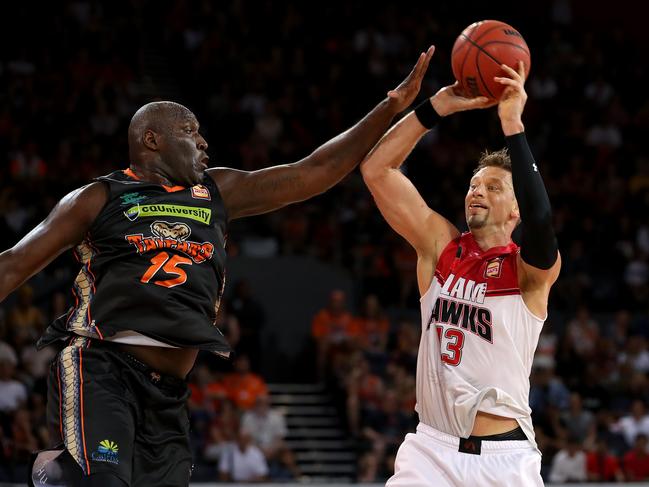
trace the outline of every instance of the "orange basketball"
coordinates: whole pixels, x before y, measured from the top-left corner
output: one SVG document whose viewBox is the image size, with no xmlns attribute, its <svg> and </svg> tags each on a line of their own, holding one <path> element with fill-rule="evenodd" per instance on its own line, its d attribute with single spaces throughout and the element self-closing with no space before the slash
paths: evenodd
<svg viewBox="0 0 649 487">
<path fill-rule="evenodd" d="M 471 97 L 484 96 L 493 99 L 499 99 L 506 86 L 494 81 L 494 77 L 498 76 L 502 77 L 507 75 L 501 68 L 501 64 L 505 64 L 517 70 L 519 61 L 523 61 L 525 65 L 526 76 L 529 72 L 531 64 L 530 51 L 523 37 L 515 28 L 503 22 L 492 20 L 485 20 L 472 24 L 462 31 L 455 42 L 452 53 L 452 68 L 454 76 L 459 82 L 465 96 Z"/>
</svg>

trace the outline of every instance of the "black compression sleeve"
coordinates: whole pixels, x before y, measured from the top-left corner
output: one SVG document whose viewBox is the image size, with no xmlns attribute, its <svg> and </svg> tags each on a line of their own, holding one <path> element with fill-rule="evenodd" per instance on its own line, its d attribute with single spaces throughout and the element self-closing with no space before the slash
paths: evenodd
<svg viewBox="0 0 649 487">
<path fill-rule="evenodd" d="M 520 212 L 522 236 L 521 241 L 521 256 L 524 262 L 539 269 L 549 269 L 556 262 L 558 249 L 557 241 L 552 224 L 552 213 L 549 199 L 543 181 L 523 132 L 505 138 L 512 163 L 512 174 L 514 189 Z"/>
</svg>

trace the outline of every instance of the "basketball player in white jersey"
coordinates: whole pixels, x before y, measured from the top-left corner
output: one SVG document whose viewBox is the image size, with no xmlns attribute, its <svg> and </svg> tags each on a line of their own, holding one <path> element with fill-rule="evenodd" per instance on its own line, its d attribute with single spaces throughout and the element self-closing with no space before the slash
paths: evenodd
<svg viewBox="0 0 649 487">
<path fill-rule="evenodd" d="M 526 100 L 524 68 L 521 62 L 518 71 L 502 66 L 508 77 L 494 78 L 507 87 L 497 107 L 508 150 L 483 155 L 470 181 L 464 204 L 469 232 L 461 234 L 453 224 L 429 207 L 399 168 L 421 137 L 442 117 L 464 110 L 494 105 L 485 99 L 469 100 L 458 95 L 452 86 L 443 88 L 390 129 L 361 165 L 363 177 L 386 221 L 416 249 L 418 255 L 417 276 L 421 296 L 422 330 L 417 369 L 417 411 L 421 420 L 416 433 L 407 435 L 396 456 L 395 473 L 388 481 L 388 487 L 433 486 L 541 486 L 541 455 L 536 445 L 528 402 L 529 380 L 533 356 L 547 312 L 548 295 L 561 267 L 547 193 L 525 137 L 522 115 Z M 519 223 L 523 234 L 520 249 L 510 238 Z"/>
</svg>

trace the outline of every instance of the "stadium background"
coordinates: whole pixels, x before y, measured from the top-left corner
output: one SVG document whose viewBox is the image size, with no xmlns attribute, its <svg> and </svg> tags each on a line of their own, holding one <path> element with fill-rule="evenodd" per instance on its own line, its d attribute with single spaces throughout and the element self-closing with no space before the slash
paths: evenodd
<svg viewBox="0 0 649 487">
<path fill-rule="evenodd" d="M 42 3 L 28 0 L 3 8 L 0 25 L 0 249 L 7 249 L 44 217 L 62 196 L 96 176 L 127 167 L 126 128 L 138 106 L 153 99 L 173 99 L 195 111 L 210 146 L 211 163 L 249 170 L 297 160 L 360 118 L 406 75 L 419 53 L 432 43 L 437 46 L 420 98 L 451 82 L 449 53 L 457 33 L 474 20 L 494 18 L 511 23 L 524 34 L 533 55 L 524 123 L 551 197 L 564 265 L 551 296 L 549 318 L 540 341 L 531 380 L 530 400 L 547 480 L 555 458 L 566 448 L 584 452 L 596 469 L 602 448 L 618 460 L 621 470 L 649 476 L 640 433 L 649 433 L 648 399 L 649 339 L 649 159 L 645 147 L 649 124 L 648 72 L 640 46 L 647 45 L 647 32 L 630 2 L 611 3 L 559 0 L 521 5 L 505 2 L 303 3 L 178 1 L 67 1 Z M 254 375 L 234 371 L 232 364 L 202 355 L 192 377 L 196 482 L 218 480 L 218 457 L 238 434 L 240 419 L 258 395 L 283 383 L 313 383 L 336 411 L 353 467 L 342 476 L 349 480 L 380 482 L 389 475 L 394 452 L 405 432 L 413 430 L 414 373 L 419 325 L 414 252 L 383 223 L 357 171 L 327 194 L 268 215 L 233 222 L 228 241 L 228 282 L 219 322 L 241 356 L 249 356 Z M 66 310 L 78 264 L 66 253 L 0 306 L 0 481 L 22 483 L 30 451 L 44 446 L 44 376 L 51 354 L 34 352 L 33 343 L 47 323 Z M 495 111 L 454 115 L 420 143 L 405 168 L 430 205 L 463 228 L 463 197 L 470 172 L 481 150 L 501 148 L 503 140 Z M 325 469 L 308 471 L 307 455 L 289 435 L 287 443 L 302 469 L 302 479 L 326 477 Z M 289 460 L 272 464 L 271 480 L 290 478 Z M 327 311 L 332 296 L 339 310 Z M 276 396 L 275 408 L 288 410 Z"/>
</svg>

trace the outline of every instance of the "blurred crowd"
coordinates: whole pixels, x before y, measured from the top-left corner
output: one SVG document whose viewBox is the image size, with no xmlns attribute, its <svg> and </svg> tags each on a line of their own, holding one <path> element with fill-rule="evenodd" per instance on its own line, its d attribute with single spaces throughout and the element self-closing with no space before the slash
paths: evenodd
<svg viewBox="0 0 649 487">
<path fill-rule="evenodd" d="M 126 136 L 129 119 L 141 104 L 164 96 L 185 104 L 197 114 L 214 164 L 249 170 L 297 160 L 356 121 L 402 79 L 423 49 L 433 42 L 437 48 L 422 90 L 422 98 L 452 81 L 449 56 L 455 36 L 470 22 L 484 18 L 501 18 L 521 30 L 532 50 L 532 65 L 525 119 L 527 134 L 550 194 L 564 266 L 550 299 L 550 315 L 542 333 L 531 379 L 530 401 L 547 480 L 648 480 L 649 390 L 649 158 L 644 145 L 649 124 L 649 100 L 636 94 L 649 80 L 646 64 L 625 58 L 643 33 L 617 25 L 590 24 L 571 0 L 554 0 L 512 10 L 506 5 L 418 4 L 367 9 L 362 3 L 333 1 L 316 7 L 299 3 L 120 0 L 113 2 L 74 0 L 41 3 L 28 0 L 8 7 L 0 22 L 0 61 L 0 247 L 6 250 L 41 220 L 64 194 L 97 176 L 128 166 Z M 418 340 L 416 255 L 383 221 L 357 173 L 323 196 L 269 215 L 234 222 L 228 241 L 229 255 L 309 255 L 351 272 L 356 284 L 354 297 L 333 292 L 328 307 L 314 318 L 315 376 L 336 390 L 349 432 L 359 444 L 359 480 L 377 480 L 389 475 L 396 447 L 413 424 L 414 378 Z M 259 357 L 264 352 L 258 334 L 264 313 L 242 289 L 224 307 L 219 320 L 242 353 L 236 364 L 225 367 L 204 358 L 192 373 L 192 411 L 197 477 L 236 478 L 243 470 L 253 478 L 296 478 L 294 454 L 285 446 L 281 415 L 270 414 Z M 77 263 L 65 254 L 0 306 L 0 480 L 23 479 L 30 451 L 48 444 L 44 418 L 45 378 L 54 350 L 35 351 L 34 342 L 46 324 L 66 311 Z M 424 138 L 403 168 L 431 206 L 464 228 L 463 199 L 471 171 L 482 150 L 502 148 L 503 140 L 495 111 L 457 114 Z M 270 433 L 261 438 L 255 415 L 262 415 Z"/>
</svg>

